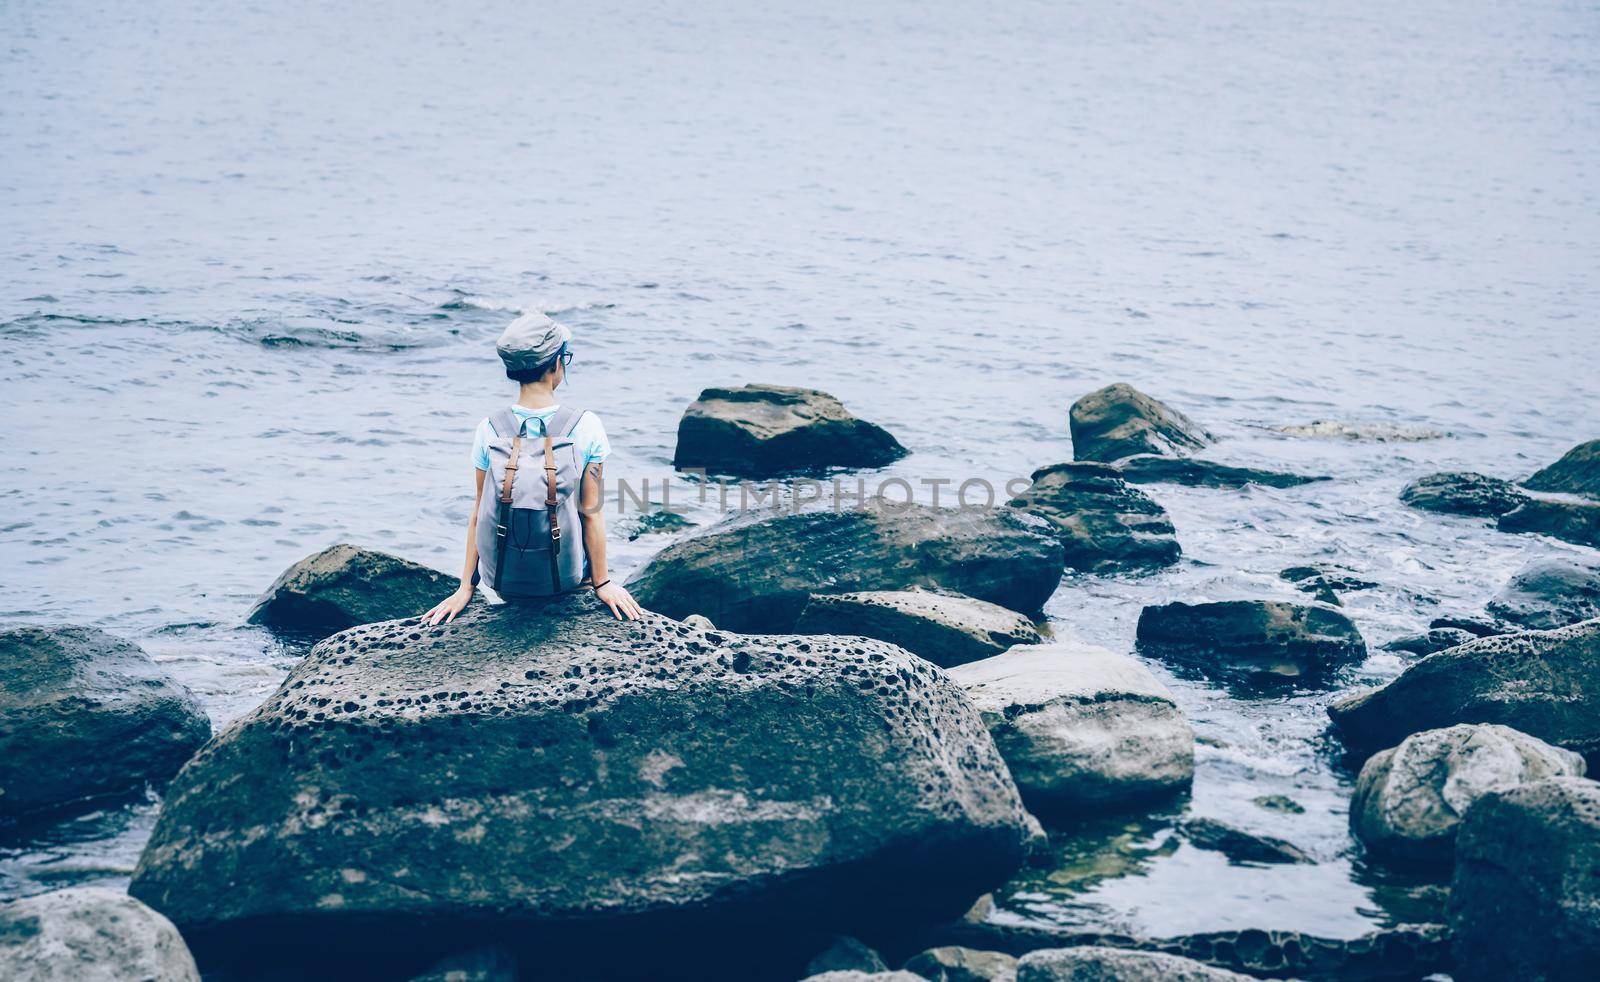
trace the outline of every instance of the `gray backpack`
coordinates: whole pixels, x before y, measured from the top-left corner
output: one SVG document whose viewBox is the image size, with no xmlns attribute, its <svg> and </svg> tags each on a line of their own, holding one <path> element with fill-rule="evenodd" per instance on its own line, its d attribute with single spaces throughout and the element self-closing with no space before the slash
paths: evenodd
<svg viewBox="0 0 1600 982">
<path fill-rule="evenodd" d="M 480 579 L 504 598 L 551 596 L 573 589 L 582 581 L 586 565 L 579 511 L 583 458 L 570 435 L 584 411 L 563 406 L 542 426 L 536 416 L 525 423 L 507 407 L 488 417 L 493 433 L 488 445 L 489 469 L 477 519 L 477 540 Z"/>
</svg>

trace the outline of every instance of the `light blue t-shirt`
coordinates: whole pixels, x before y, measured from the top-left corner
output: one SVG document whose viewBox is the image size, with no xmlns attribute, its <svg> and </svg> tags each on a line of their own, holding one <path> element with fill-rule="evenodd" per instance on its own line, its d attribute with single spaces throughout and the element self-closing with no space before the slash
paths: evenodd
<svg viewBox="0 0 1600 982">
<path fill-rule="evenodd" d="M 610 448 L 606 433 L 598 416 L 591 412 L 584 412 L 572 432 L 573 443 L 582 450 L 584 471 L 591 464 L 602 461 L 609 455 Z M 485 471 L 489 470 L 488 443 L 494 436 L 489 420 L 486 416 L 478 425 L 475 434 L 472 453 L 474 465 L 477 469 Z M 518 405 L 511 405 L 511 411 L 523 422 L 536 418 L 546 423 L 559 409 L 559 405 L 532 409 Z"/>
</svg>

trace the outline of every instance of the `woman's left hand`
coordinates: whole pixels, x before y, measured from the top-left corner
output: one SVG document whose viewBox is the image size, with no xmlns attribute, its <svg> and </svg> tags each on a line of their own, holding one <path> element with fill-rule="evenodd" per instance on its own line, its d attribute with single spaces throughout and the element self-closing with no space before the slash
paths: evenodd
<svg viewBox="0 0 1600 982">
<path fill-rule="evenodd" d="M 608 606 L 615 617 L 624 620 L 635 620 L 642 616 L 643 610 L 624 587 L 612 582 L 608 582 L 594 591 L 597 597 Z"/>
</svg>

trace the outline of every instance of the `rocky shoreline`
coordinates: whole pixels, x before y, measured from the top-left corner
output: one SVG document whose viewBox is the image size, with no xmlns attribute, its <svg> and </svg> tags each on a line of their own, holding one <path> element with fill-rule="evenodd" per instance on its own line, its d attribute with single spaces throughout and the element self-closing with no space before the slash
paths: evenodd
<svg viewBox="0 0 1600 982">
<path fill-rule="evenodd" d="M 85 978 L 140 971 L 224 977 L 801 979 L 1336 978 L 1568 978 L 1598 957 L 1600 785 L 1585 776 L 1600 760 L 1600 564 L 1570 559 L 1532 562 L 1475 618 L 1445 620 L 1387 646 L 1407 667 L 1379 688 L 1341 692 L 1370 649 L 1338 595 L 1372 586 L 1345 569 L 1284 569 L 1307 602 L 1176 598 L 1141 611 L 1137 654 L 1243 698 L 1277 699 L 1283 691 L 1334 691 L 1329 732 L 1358 771 L 1349 825 L 1366 862 L 1433 869 L 1451 881 L 1446 919 L 1343 941 L 1269 929 L 1149 938 L 1007 926 L 972 904 L 1037 856 L 1059 824 L 1087 815 L 1137 814 L 1186 791 L 1194 773 L 1195 732 L 1170 693 L 1137 656 L 1052 638 L 1034 619 L 1063 576 L 1147 573 L 1179 561 L 1181 529 L 1139 485 L 1169 481 L 1225 493 L 1252 484 L 1288 487 L 1318 478 L 1203 461 L 1219 439 L 1183 414 L 1120 383 L 1083 397 L 1070 411 L 1075 461 L 1041 466 L 1028 489 L 995 509 L 945 509 L 866 502 L 853 509 L 739 516 L 670 544 L 628 579 L 648 617 L 615 622 L 586 594 L 530 605 L 475 604 L 450 626 L 424 627 L 413 615 L 437 597 L 442 574 L 385 554 L 339 544 L 286 570 L 248 618 L 316 645 L 262 706 L 214 737 L 192 698 L 128 643 L 86 628 L 21 629 L 0 635 L 0 820 L 34 820 L 147 786 L 166 787 L 160 814 L 127 895 L 70 889 L 0 905 L 0 977 L 43 958 Z M 856 419 L 825 392 L 750 386 L 708 390 L 684 417 L 677 465 L 756 477 L 878 465 L 907 452 L 884 429 Z M 1593 547 L 1596 441 L 1518 484 L 1473 474 L 1422 475 L 1401 496 L 1412 507 Z M 1316 864 L 1292 842 L 1202 818 L 1175 823 L 1185 840 L 1244 864 Z"/>
</svg>

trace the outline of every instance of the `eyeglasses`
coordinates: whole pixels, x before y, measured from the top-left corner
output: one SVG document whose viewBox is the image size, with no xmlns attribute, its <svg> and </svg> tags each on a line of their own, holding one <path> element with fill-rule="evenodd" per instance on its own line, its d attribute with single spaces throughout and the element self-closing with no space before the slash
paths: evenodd
<svg viewBox="0 0 1600 982">
<path fill-rule="evenodd" d="M 563 367 L 566 368 L 572 360 L 573 356 L 573 352 L 564 345 L 558 356 Z"/>
</svg>

